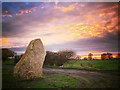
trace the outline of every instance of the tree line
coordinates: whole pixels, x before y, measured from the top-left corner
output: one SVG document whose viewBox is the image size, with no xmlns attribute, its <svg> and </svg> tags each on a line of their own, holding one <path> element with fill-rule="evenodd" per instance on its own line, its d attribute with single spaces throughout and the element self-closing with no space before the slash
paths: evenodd
<svg viewBox="0 0 120 90">
<path fill-rule="evenodd" d="M 50 51 L 46 51 L 46 55 L 44 63 L 44 65 L 51 66 L 60 66 L 64 64 L 66 62 L 71 59 L 74 59 L 70 57 L 75 56 L 76 56 L 75 52 L 71 50 L 61 50 L 63 51 L 54 52 Z M 19 61 L 23 54 L 19 55 L 18 55 L 13 51 L 12 50 L 3 48 L 2 51 L 2 58 L 3 62 L 10 59 L 10 58 L 15 60 L 13 61 L 16 63 Z M 102 54 L 101 55 L 101 60 L 108 60 L 113 59 L 113 57 L 112 53 L 104 53 Z M 88 54 L 88 58 L 84 58 L 84 60 L 94 60 L 93 55 L 94 54 L 90 53 Z M 120 59 L 120 53 L 118 53 L 118 54 L 115 59 Z M 73 58 L 76 60 L 80 59 L 80 57 L 76 57 L 78 58 Z"/>
<path fill-rule="evenodd" d="M 70 57 L 75 55 L 75 52 L 71 50 L 61 50 L 63 51 L 54 52 L 50 51 L 46 51 L 46 55 L 44 63 L 45 65 L 52 66 L 54 65 L 59 66 L 63 65 L 66 61 L 67 62 Z M 2 58 L 3 62 L 10 59 L 13 59 L 16 64 L 19 60 L 20 60 L 23 55 L 24 54 L 18 55 L 13 51 L 9 49 L 5 48 L 3 49 L 2 50 Z"/>
<path fill-rule="evenodd" d="M 113 58 L 113 54 L 111 53 L 107 53 L 109 52 L 101 54 L 101 60 L 105 60 L 116 59 L 120 59 L 120 54 L 119 52 L 115 58 Z M 90 53 L 88 54 L 88 58 L 85 57 L 84 59 L 85 59 L 88 60 L 86 59 L 90 60 L 94 60 L 93 55 L 94 54 Z"/>
</svg>

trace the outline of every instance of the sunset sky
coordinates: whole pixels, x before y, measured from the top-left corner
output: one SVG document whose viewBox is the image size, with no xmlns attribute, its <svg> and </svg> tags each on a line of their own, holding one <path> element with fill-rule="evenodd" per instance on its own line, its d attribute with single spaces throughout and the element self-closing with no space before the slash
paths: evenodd
<svg viewBox="0 0 120 90">
<path fill-rule="evenodd" d="M 88 55 L 91 51 L 94 55 L 98 55 L 104 52 L 109 52 L 114 53 L 118 51 L 118 34 L 120 30 L 117 28 L 120 28 L 118 24 L 118 3 L 106 2 L 75 2 L 35 2 L 37 3 L 29 2 L 10 2 L 5 2 L 3 3 L 2 4 L 2 37 L 0 37 L 0 42 L 2 42 L 2 46 L 0 46 L 0 48 L 9 48 L 14 51 L 18 53 L 23 53 L 25 50 L 30 41 L 34 39 L 39 38 L 41 39 L 47 51 L 51 51 L 68 50 L 72 50 L 76 52 L 76 54 L 81 55 Z"/>
</svg>

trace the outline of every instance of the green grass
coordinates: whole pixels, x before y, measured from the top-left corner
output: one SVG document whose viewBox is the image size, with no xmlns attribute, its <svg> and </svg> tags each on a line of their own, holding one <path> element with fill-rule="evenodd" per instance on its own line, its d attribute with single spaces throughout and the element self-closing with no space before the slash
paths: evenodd
<svg viewBox="0 0 120 90">
<path fill-rule="evenodd" d="M 40 80 L 42 81 L 37 82 L 35 86 L 33 87 L 36 88 L 74 88 L 78 87 L 78 83 L 77 80 L 76 80 L 71 76 L 63 74 L 51 74 L 47 75 L 47 73 L 44 77 L 44 79 Z"/>
<path fill-rule="evenodd" d="M 78 60 L 80 61 L 74 60 L 70 60 L 70 61 L 64 64 L 63 67 L 64 68 L 72 68 L 83 69 L 96 70 L 118 70 L 118 60 L 90 60 L 92 61 L 88 60 Z"/>
<path fill-rule="evenodd" d="M 3 64 L 8 65 L 15 65 L 14 60 L 5 60 L 3 63 Z"/>
<path fill-rule="evenodd" d="M 43 76 L 43 78 L 35 80 L 27 81 L 20 81 L 16 80 L 13 76 L 13 72 L 14 66 L 11 62 L 11 65 L 6 63 L 6 65 L 4 62 L 2 70 L 2 77 L 3 75 L 2 80 L 2 87 L 5 88 L 74 88 L 78 87 L 78 82 L 73 76 L 62 74 L 48 74 L 44 73 Z"/>
<path fill-rule="evenodd" d="M 25 81 L 19 81 L 14 79 L 13 74 L 14 64 L 12 62 L 8 61 L 7 63 L 7 61 L 3 64 L 2 69 L 2 87 L 5 88 L 80 88 L 78 87 L 83 88 L 87 87 L 85 88 L 104 87 L 102 88 L 107 87 L 118 87 L 118 79 L 116 75 L 110 76 L 108 75 L 110 74 L 106 74 L 106 76 L 101 76 L 96 74 L 93 76 L 86 73 L 85 75 L 77 75 L 79 76 L 74 75 L 70 76 L 72 75 L 60 74 L 51 74 L 45 73 L 43 74 L 43 78 L 35 80 Z M 112 66 L 113 66 L 116 65 L 117 61 L 80 61 L 74 62 L 76 61 L 70 61 L 70 62 L 65 64 L 65 65 L 69 64 L 68 65 L 72 64 L 73 66 L 70 66 L 70 68 L 74 66 L 75 66 L 77 66 L 73 68 L 78 68 L 77 64 L 78 65 L 81 65 L 82 62 L 83 65 L 81 67 L 88 69 L 89 68 L 92 66 L 94 66 L 94 64 L 98 64 L 96 65 L 97 69 L 98 67 L 100 68 L 102 67 L 98 66 L 102 64 L 105 65 L 105 67 Z M 88 62 L 89 64 L 93 64 L 93 65 L 89 65 L 87 66 Z M 103 64 L 104 63 L 112 63 L 110 64 Z M 84 63 L 87 63 L 87 64 L 84 65 Z M 113 64 L 114 62 L 114 65 Z M 103 66 L 102 68 L 103 69 Z"/>
</svg>

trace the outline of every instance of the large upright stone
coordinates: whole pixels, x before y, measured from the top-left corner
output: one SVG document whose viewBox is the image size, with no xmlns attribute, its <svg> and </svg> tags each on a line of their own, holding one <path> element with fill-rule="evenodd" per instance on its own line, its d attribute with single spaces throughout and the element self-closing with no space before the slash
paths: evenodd
<svg viewBox="0 0 120 90">
<path fill-rule="evenodd" d="M 14 77 L 21 80 L 30 80 L 42 77 L 42 68 L 46 53 L 43 45 L 40 39 L 34 39 L 36 40 L 32 40 L 28 46 L 25 52 L 25 53 L 20 60 L 16 65 L 14 69 Z"/>
</svg>

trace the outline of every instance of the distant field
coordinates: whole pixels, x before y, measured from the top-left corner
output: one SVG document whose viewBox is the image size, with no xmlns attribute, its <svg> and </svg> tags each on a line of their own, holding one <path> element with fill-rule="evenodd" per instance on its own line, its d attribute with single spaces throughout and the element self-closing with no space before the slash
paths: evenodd
<svg viewBox="0 0 120 90">
<path fill-rule="evenodd" d="M 64 64 L 63 67 L 64 68 L 70 68 L 83 69 L 96 70 L 118 70 L 118 62 L 120 61 L 116 60 L 90 60 L 92 61 L 88 60 L 78 60 L 80 61 L 76 60 L 70 60 L 70 61 Z"/>
</svg>

